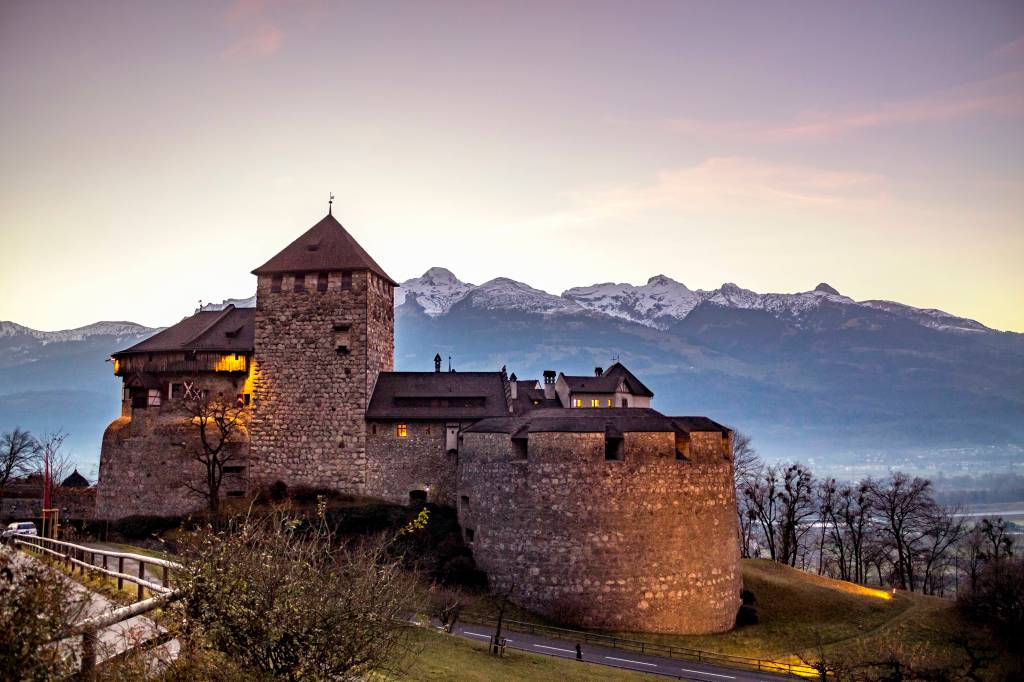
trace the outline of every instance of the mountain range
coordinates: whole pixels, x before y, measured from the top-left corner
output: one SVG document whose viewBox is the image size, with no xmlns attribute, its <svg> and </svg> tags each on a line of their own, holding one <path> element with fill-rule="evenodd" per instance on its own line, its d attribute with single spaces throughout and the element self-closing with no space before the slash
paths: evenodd
<svg viewBox="0 0 1024 682">
<path fill-rule="evenodd" d="M 396 370 L 430 370 L 435 352 L 450 357 L 455 370 L 496 369 L 504 365 L 521 378 L 538 377 L 547 369 L 579 374 L 620 359 L 655 391 L 655 407 L 672 414 L 704 414 L 751 434 L 760 450 L 771 457 L 798 457 L 838 465 L 884 468 L 893 462 L 931 470 L 988 468 L 1019 458 L 1024 440 L 1024 334 L 996 331 L 976 321 L 933 309 L 922 309 L 884 300 L 855 301 L 824 282 L 800 294 L 762 294 L 728 283 L 714 290 L 696 290 L 661 274 L 644 284 L 606 283 L 572 288 L 556 296 L 504 276 L 478 285 L 461 281 L 447 269 L 436 267 L 396 288 Z M 103 322 L 72 330 L 42 333 L 10 322 L 0 322 L 0 428 L 18 423 L 38 431 L 63 426 L 73 434 L 70 442 L 84 462 L 95 462 L 103 427 L 118 411 L 118 387 L 105 357 L 157 331 L 127 322 Z M 208 309 L 255 306 L 253 297 L 203 306 Z"/>
</svg>

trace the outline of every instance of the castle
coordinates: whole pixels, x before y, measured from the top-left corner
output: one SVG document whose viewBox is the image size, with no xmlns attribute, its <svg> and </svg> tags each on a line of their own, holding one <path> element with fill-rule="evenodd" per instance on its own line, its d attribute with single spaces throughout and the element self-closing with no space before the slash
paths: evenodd
<svg viewBox="0 0 1024 682">
<path fill-rule="evenodd" d="M 431 372 L 394 372 L 394 281 L 330 214 L 252 273 L 257 276 L 257 307 L 202 311 L 113 356 L 115 374 L 123 379 L 122 415 L 104 433 L 96 505 L 98 518 L 113 519 L 135 514 L 181 515 L 204 504 L 195 492 L 206 472 L 191 456 L 198 436 L 182 405 L 199 395 L 219 395 L 243 408 L 242 430 L 225 446 L 232 456 L 224 468 L 223 495 L 238 498 L 278 484 L 326 488 L 403 503 L 435 502 L 456 507 L 464 539 L 494 589 L 507 593 L 513 602 L 559 621 L 583 626 L 649 632 L 706 633 L 731 629 L 738 608 L 741 583 L 730 430 L 704 417 L 668 417 L 650 408 L 653 393 L 621 363 L 584 377 L 545 372 L 541 381 L 524 381 L 505 372 L 443 372 L 439 355 Z"/>
</svg>

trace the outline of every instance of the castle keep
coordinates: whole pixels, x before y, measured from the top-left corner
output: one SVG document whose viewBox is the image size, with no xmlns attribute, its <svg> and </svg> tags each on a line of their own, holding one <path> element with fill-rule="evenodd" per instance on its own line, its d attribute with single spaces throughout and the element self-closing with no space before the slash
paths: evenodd
<svg viewBox="0 0 1024 682">
<path fill-rule="evenodd" d="M 277 484 L 331 489 L 407 504 L 429 501 L 456 507 L 464 539 L 492 584 L 518 604 L 563 622 L 592 627 L 654 632 L 707 633 L 733 626 L 741 584 L 729 430 L 705 417 L 669 417 L 650 408 L 653 393 L 621 363 L 582 377 L 545 371 L 541 380 L 520 380 L 502 370 L 489 372 L 443 372 L 439 355 L 431 372 L 394 372 L 394 282 L 330 214 L 255 271 L 257 278 L 256 308 L 202 311 L 114 356 L 114 372 L 123 379 L 122 415 L 104 433 L 96 505 L 98 518 L 114 519 L 135 514 L 182 514 L 204 506 L 197 493 L 206 471 L 192 456 L 199 446 L 196 428 L 185 407 L 192 400 L 213 398 L 234 405 L 242 416 L 226 447 L 222 495 L 243 497 Z"/>
</svg>

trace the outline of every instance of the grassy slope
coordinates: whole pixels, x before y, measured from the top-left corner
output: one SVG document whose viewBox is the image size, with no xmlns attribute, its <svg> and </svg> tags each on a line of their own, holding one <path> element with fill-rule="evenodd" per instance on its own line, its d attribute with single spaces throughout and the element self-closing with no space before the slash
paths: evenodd
<svg viewBox="0 0 1024 682">
<path fill-rule="evenodd" d="M 929 656 L 956 664 L 960 655 L 951 640 L 957 633 L 972 631 L 972 626 L 962 620 L 950 600 L 916 594 L 900 593 L 884 598 L 885 593 L 807 573 L 766 560 L 743 560 L 744 586 L 756 595 L 760 623 L 721 634 L 698 636 L 661 635 L 635 635 L 639 638 L 741 656 L 796 662 L 799 654 L 817 660 L 820 651 L 827 657 L 862 658 L 891 647 L 894 642 L 918 649 Z"/>
<path fill-rule="evenodd" d="M 486 643 L 473 642 L 449 635 L 443 635 L 424 629 L 417 629 L 412 636 L 413 652 L 404 663 L 407 673 L 404 677 L 383 675 L 376 678 L 382 680 L 407 680 L 447 682 L 455 680 L 462 682 L 510 682 L 546 680 L 557 680 L 561 682 L 610 682 L 618 680 L 633 682 L 657 682 L 666 678 L 509 649 L 501 659 L 488 654 Z"/>
</svg>

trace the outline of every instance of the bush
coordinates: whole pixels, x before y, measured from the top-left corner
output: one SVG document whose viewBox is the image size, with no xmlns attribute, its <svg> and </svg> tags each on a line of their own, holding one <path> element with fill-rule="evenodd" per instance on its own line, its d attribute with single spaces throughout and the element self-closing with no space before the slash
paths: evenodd
<svg viewBox="0 0 1024 682">
<path fill-rule="evenodd" d="M 0 547 L 0 674 L 11 674 L 22 680 L 47 680 L 64 678 L 72 672 L 61 648 L 47 645 L 55 640 L 73 624 L 85 617 L 88 597 L 84 592 L 74 590 L 70 582 L 39 562 L 6 547 Z"/>
<path fill-rule="evenodd" d="M 140 540 L 158 536 L 162 533 L 180 527 L 183 521 L 182 517 L 174 516 L 136 515 L 120 519 L 114 523 L 113 530 L 126 539 L 133 540 Z"/>
<path fill-rule="evenodd" d="M 967 617 L 991 628 L 995 635 L 1006 642 L 1020 642 L 1024 637 L 1024 557 L 1007 557 L 985 563 L 980 570 L 975 588 L 967 592 L 958 599 L 958 606 Z"/>
<path fill-rule="evenodd" d="M 285 679 L 365 679 L 368 673 L 394 664 L 408 628 L 404 623 L 404 611 L 411 601 L 412 585 L 400 567 L 400 560 L 389 557 L 390 543 L 380 538 L 336 546 L 323 520 L 312 528 L 295 519 L 276 514 L 258 518 L 245 518 L 234 527 L 221 531 L 203 530 L 184 543 L 184 573 L 177 579 L 189 625 L 195 628 L 204 643 L 258 674 Z"/>
<path fill-rule="evenodd" d="M 735 626 L 740 627 L 759 623 L 759 618 L 756 603 L 756 597 L 752 591 L 745 589 L 741 591 L 741 605 L 737 613 Z"/>
</svg>

